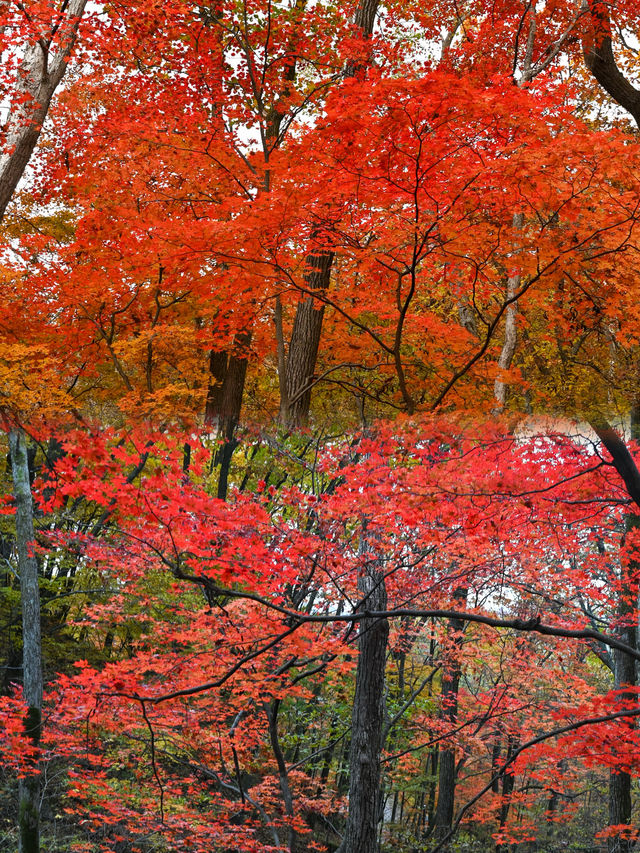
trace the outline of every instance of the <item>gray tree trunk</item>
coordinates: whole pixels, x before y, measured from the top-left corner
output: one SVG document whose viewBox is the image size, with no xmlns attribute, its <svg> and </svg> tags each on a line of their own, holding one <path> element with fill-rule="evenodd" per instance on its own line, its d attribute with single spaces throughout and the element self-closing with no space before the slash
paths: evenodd
<svg viewBox="0 0 640 853">
<path fill-rule="evenodd" d="M 23 654 L 23 688 L 27 711 L 25 722 L 25 733 L 37 747 L 40 739 L 43 686 L 41 646 L 40 605 L 37 561 L 33 553 L 34 535 L 33 508 L 26 443 L 23 431 L 15 429 L 10 432 L 9 439 L 14 493 L 16 504 L 16 541 L 21 594 Z M 39 853 L 39 821 L 40 775 L 37 764 L 19 783 L 19 853 Z"/>
<path fill-rule="evenodd" d="M 77 37 L 78 28 L 87 0 L 70 0 L 61 5 L 56 34 L 44 34 L 38 41 L 26 43 L 19 65 L 13 101 L 4 125 L 4 150 L 0 155 L 0 222 L 3 217 L 36 146 L 54 93 L 63 77 Z M 14 493 L 16 504 L 16 541 L 21 592 L 23 647 L 23 681 L 24 697 L 28 707 L 25 723 L 26 732 L 36 746 L 40 739 L 43 684 L 41 654 L 40 604 L 37 561 L 31 550 L 34 539 L 32 499 L 25 436 L 20 430 L 14 429 L 9 435 Z M 37 765 L 19 783 L 19 853 L 39 853 L 39 824 L 40 778 Z"/>
<path fill-rule="evenodd" d="M 363 619 L 360 624 L 359 647 L 355 693 L 352 715 L 352 731 L 350 753 L 349 807 L 344 836 L 337 853 L 377 853 L 379 848 L 377 828 L 381 814 L 381 769 L 380 756 L 383 744 L 384 708 L 384 678 L 389 627 L 387 619 Z M 387 596 L 384 575 L 381 571 L 371 568 L 363 577 L 361 587 L 363 594 L 362 610 L 387 610 Z"/>
</svg>

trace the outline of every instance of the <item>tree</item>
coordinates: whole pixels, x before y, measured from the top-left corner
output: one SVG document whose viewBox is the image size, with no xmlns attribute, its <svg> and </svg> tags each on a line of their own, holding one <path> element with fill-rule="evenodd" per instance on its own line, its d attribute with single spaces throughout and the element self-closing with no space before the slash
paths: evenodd
<svg viewBox="0 0 640 853">
<path fill-rule="evenodd" d="M 370 42 L 372 71 L 339 81 L 353 41 L 342 47 L 350 23 L 319 10 L 295 11 L 294 39 L 289 18 L 241 19 L 226 31 L 217 15 L 203 23 L 179 3 L 166 19 L 143 6 L 135 21 L 118 20 L 142 46 L 133 52 L 112 35 L 104 51 L 121 53 L 123 75 L 106 91 L 99 73 L 69 93 L 64 122 L 51 149 L 50 191 L 64 185 L 78 215 L 76 238 L 67 247 L 52 247 L 60 261 L 53 277 L 49 254 L 41 288 L 58 288 L 57 344 L 76 394 L 84 396 L 100 381 L 105 395 L 125 410 L 168 418 L 176 411 L 201 417 L 210 384 L 208 418 L 238 419 L 245 363 L 259 375 L 248 418 L 274 412 L 288 395 L 306 407 L 311 385 L 350 389 L 378 411 L 426 409 L 454 399 L 493 406 L 496 380 L 504 388 L 505 370 L 520 370 L 528 393 L 540 407 L 564 393 L 562 405 L 575 407 L 593 376 L 582 365 L 605 360 L 624 289 L 614 283 L 635 273 L 635 261 L 623 270 L 614 262 L 635 227 L 634 188 L 626 186 L 614 148 L 627 163 L 635 154 L 624 134 L 605 133 L 610 156 L 594 157 L 595 130 L 568 112 L 560 89 L 546 86 L 555 60 L 579 24 L 571 18 L 536 20 L 539 60 L 524 67 L 514 88 L 508 54 L 481 65 L 465 39 L 440 62 L 417 68 L 410 53 L 389 60 L 384 39 Z M 535 356 L 503 349 L 502 328 L 517 303 Z M 317 370 L 296 354 L 286 357 L 285 341 L 293 334 L 303 348 L 318 338 L 321 321 L 325 337 Z M 304 392 L 286 391 L 286 364 L 305 373 Z M 554 342 L 566 369 L 561 378 L 544 366 Z M 484 19 L 478 25 L 485 57 L 495 33 Z M 329 251 L 335 285 L 330 291 L 309 282 L 329 274 Z M 264 85 L 255 89 L 253 56 L 262 56 Z M 170 74 L 157 75 L 159 56 L 172 55 Z M 228 55 L 238 52 L 244 73 L 237 75 Z M 265 38 L 274 39 L 272 62 L 262 51 Z M 302 35 L 322 30 L 324 41 L 312 43 Z M 201 73 L 205 54 L 215 93 Z M 301 90 L 288 77 L 294 57 Z M 548 42 L 561 26 L 567 28 L 547 54 Z M 215 413 L 226 380 L 229 401 Z M 79 136 L 87 143 L 71 156 L 72 140 Z M 181 74 L 192 82 L 178 91 L 173 83 Z M 536 333 L 544 317 L 555 334 Z M 164 105 L 162 115 L 148 109 L 153 98 Z M 277 100 L 278 133 L 268 106 Z M 514 406 L 526 404 L 513 381 Z M 104 301 L 104 277 L 109 278 L 112 297 Z M 378 311 L 370 313 L 371 291 L 376 291 Z M 507 22 L 515 28 L 520 19 L 512 9 Z M 367 120 L 352 120 L 365 103 Z M 238 365 L 222 377 L 222 363 Z M 515 209 L 524 222 L 513 230 Z M 566 388 L 549 390 L 552 378 Z M 33 306 L 47 319 L 48 306 Z M 40 234 L 26 246 L 43 245 Z M 105 112 L 91 115 L 96 102 Z M 124 175 L 114 189 L 113 174 Z M 593 281 L 604 283 L 595 295 Z"/>
<path fill-rule="evenodd" d="M 595 417 L 600 409 L 633 409 L 637 371 L 637 146 L 627 127 L 588 115 L 594 96 L 580 62 L 633 114 L 635 87 L 623 84 L 605 6 L 505 2 L 349 4 L 138 2 L 101 8 L 82 72 L 63 92 L 27 201 L 7 232 L 11 242 L 1 354 L 8 413 L 38 385 L 48 403 L 41 439 L 55 434 L 64 454 L 40 489 L 41 546 L 101 575 L 100 593 L 74 630 L 95 642 L 96 659 L 50 689 L 55 711 L 42 755 L 57 747 L 74 783 L 68 802 L 96 822 L 77 843 L 111 848 L 157 836 L 169 847 L 300 848 L 321 823 L 337 844 L 346 763 L 352 781 L 342 848 L 377 849 L 384 815 L 380 778 L 401 792 L 431 786 L 413 839 L 424 843 L 424 814 L 432 814 L 442 846 L 468 816 L 500 845 L 533 831 L 522 814 L 561 798 L 528 763 L 532 754 L 567 792 L 578 761 L 597 765 L 598 779 L 615 765 L 612 739 L 624 741 L 625 761 L 613 826 L 631 823 L 628 792 L 637 762 L 633 671 L 638 654 L 627 623 L 634 618 L 634 532 L 618 558 L 621 582 L 604 594 L 601 579 L 637 484 L 633 453 Z M 529 438 L 481 418 L 496 410 L 584 411 L 615 452 L 596 463 L 589 448 L 562 435 Z M 398 620 L 430 627 L 429 669 L 385 721 L 384 685 Z M 312 750 L 300 724 L 285 728 L 297 708 L 314 717 L 314 698 L 354 689 L 350 751 L 324 729 Z M 387 761 L 380 751 L 417 719 L 428 720 L 431 782 L 408 759 Z M 497 629 L 508 631 L 504 658 L 530 663 L 533 697 L 487 648 Z M 587 661 L 604 657 L 613 649 L 624 693 L 608 691 Z M 353 445 L 339 436 L 358 422 L 398 413 L 397 423 L 379 423 Z M 78 16 L 50 32 L 51 44 L 71 49 Z M 549 673 L 580 683 L 580 703 L 550 685 Z M 277 419 L 288 429 L 305 423 L 312 432 L 283 438 L 265 427 Z M 461 413 L 450 421 L 403 419 L 446 407 Z M 241 406 L 261 437 L 239 441 Z M 592 525 L 608 536 L 605 556 L 593 552 Z M 637 10 L 618 4 L 619 23 L 633 25 Z M 95 517 L 91 527 L 71 521 L 79 506 Z M 65 406 L 81 432 L 61 430 Z M 221 447 L 200 436 L 202 426 L 219 432 Z M 606 637 L 588 622 L 598 614 L 612 633 Z M 22 84 L 36 74 L 15 57 Z M 577 660 L 563 670 L 564 640 Z M 35 4 L 30 28 L 52 4 Z M 318 427 L 324 405 L 330 440 Z M 596 759 L 592 737 L 606 744 Z"/>
<path fill-rule="evenodd" d="M 607 466 L 594 463 L 587 446 L 556 438 L 523 442 L 472 426 L 466 438 L 452 436 L 448 426 L 434 422 L 398 433 L 398 429 L 360 440 L 361 458 L 354 460 L 351 448 L 328 447 L 322 478 L 342 479 L 320 498 L 296 487 L 281 492 L 258 485 L 256 494 L 237 494 L 226 504 L 206 493 L 206 447 L 194 452 L 187 479 L 182 466 L 182 437 L 140 432 L 152 458 L 133 480 L 128 469 L 140 452 L 133 434 L 125 443 L 95 434 L 90 454 L 82 432 L 66 438 L 66 454 L 56 466 L 57 501 L 90 497 L 109 513 L 110 523 L 96 538 L 83 541 L 82 551 L 109 579 L 122 581 L 108 601 L 95 605 L 86 615 L 97 643 L 115 626 L 125 642 L 123 657 L 98 668 L 81 663 L 77 678 L 61 677 L 44 743 L 74 763 L 72 807 L 96 822 L 86 841 L 102 826 L 107 850 L 122 837 L 134 845 L 150 833 L 161 835 L 170 846 L 183 844 L 187 831 L 196 850 L 215 842 L 248 849 L 261 843 L 292 847 L 291 830 L 301 839 L 309 832 L 305 811 L 329 815 L 330 790 L 311 796 L 313 781 L 300 770 L 316 751 L 305 744 L 295 760 L 284 744 L 289 734 L 273 726 L 290 702 L 313 704 L 317 689 L 308 686 L 352 670 L 351 624 L 372 622 L 457 618 L 471 624 L 559 638 L 557 645 L 545 639 L 538 660 L 568 653 L 566 636 L 626 650 L 624 643 L 586 627 L 571 584 L 584 595 L 603 593 L 594 565 L 567 570 L 562 563 L 593 526 L 594 511 L 603 515 L 602 494 L 610 495 L 609 512 L 621 493 Z M 638 709 L 601 698 L 587 668 L 579 695 L 574 680 L 562 691 L 556 673 L 553 702 L 542 694 L 533 706 L 527 680 L 508 681 L 509 699 L 498 681 L 477 707 L 466 687 L 461 693 L 458 720 L 442 719 L 442 737 L 455 739 L 470 726 L 488 734 L 515 715 L 523 743 L 501 759 L 524 774 L 528 749 L 543 778 L 550 745 L 554 761 L 559 754 L 614 766 L 617 757 L 602 746 L 624 737 L 629 764 L 636 760 L 635 734 L 618 722 Z M 474 767 L 458 789 L 477 802 L 506 771 L 492 765 L 487 751 L 481 788 Z M 359 589 L 364 570 L 380 571 L 389 599 L 384 610 L 367 610 L 368 593 Z M 538 457 L 550 458 L 544 443 L 556 447 L 552 483 L 541 488 Z M 508 654 L 522 666 L 532 663 L 533 640 Z M 355 807 L 349 814 L 345 839 L 364 830 Z M 359 516 L 363 484 L 370 488 L 365 531 Z M 356 712 L 375 714 L 377 689 L 367 702 L 355 701 Z M 367 843 L 374 846 L 378 808 L 372 800 L 370 829 Z M 501 615 L 478 604 L 499 595 L 503 602 Z M 256 749 L 270 741 L 275 752 L 256 763 Z M 462 578 L 474 596 L 461 608 L 459 591 Z M 583 741 L 571 733 L 581 731 L 588 719 L 595 733 Z M 504 808 L 499 828 L 503 838 L 519 831 L 507 825 Z M 76 530 L 53 541 L 79 544 Z M 543 670 L 532 669 L 530 678 L 542 687 Z M 371 680 L 359 678 L 359 690 L 371 690 Z M 375 556 L 360 545 L 365 534 Z M 309 512 L 317 519 L 313 531 L 308 527 Z M 540 718 L 550 706 L 552 719 Z M 466 678 L 469 664 L 459 661 Z"/>
<path fill-rule="evenodd" d="M 3 3 L 0 8 L 6 53 L 1 81 L 4 96 L 9 105 L 2 136 L 3 151 L 0 155 L 0 222 L 3 217 L 36 147 L 53 95 L 62 79 L 74 47 L 86 0 L 74 0 L 60 4 L 38 4 L 28 11 L 20 4 Z M 21 593 L 23 646 L 23 687 L 27 710 L 24 728 L 36 748 L 40 738 L 43 683 L 42 678 L 39 593 L 37 562 L 32 552 L 34 537 L 32 504 L 25 437 L 15 426 L 10 433 L 10 448 L 16 508 L 16 540 Z M 34 853 L 39 850 L 39 810 L 40 792 L 38 767 L 29 770 L 20 783 L 18 819 L 19 825 L 19 850 L 23 853 Z"/>
<path fill-rule="evenodd" d="M 334 257 L 334 252 L 329 248 L 324 249 L 320 247 L 305 259 L 306 268 L 303 276 L 304 286 L 300 300 L 296 307 L 289 344 L 285 355 L 281 326 L 277 329 L 279 354 L 280 394 L 279 419 L 284 425 L 298 427 L 305 425 L 308 421 L 312 390 L 315 383 L 314 377 L 320 342 L 325 307 L 322 297 L 329 287 Z M 354 26 L 358 35 L 366 42 L 371 40 L 379 5 L 378 0 L 360 0 L 354 18 Z M 367 63 L 351 56 L 345 64 L 345 79 L 364 73 Z M 320 303 L 316 304 L 315 294 L 320 295 Z"/>
<path fill-rule="evenodd" d="M 36 146 L 54 94 L 64 75 L 75 45 L 79 26 L 87 0 L 72 0 L 64 3 L 39 3 L 29 10 L 20 5 L 8 2 L 2 3 L 3 29 L 5 36 L 4 49 L 8 51 L 2 76 L 3 93 L 9 104 L 9 110 L 3 129 L 3 151 L 0 161 L 0 216 L 1 220 L 30 161 Z"/>
<path fill-rule="evenodd" d="M 25 436 L 18 428 L 10 432 L 10 449 L 16 508 L 16 537 L 22 608 L 22 626 L 23 646 L 22 659 L 23 679 L 23 693 L 27 708 L 25 720 L 25 732 L 37 749 L 40 738 L 43 684 L 41 653 L 40 600 L 38 582 L 38 568 L 36 558 L 32 551 L 35 539 L 33 523 L 33 512 Z M 39 851 L 39 801 L 40 795 L 39 774 L 36 768 L 20 782 L 19 803 L 20 851 Z"/>
</svg>

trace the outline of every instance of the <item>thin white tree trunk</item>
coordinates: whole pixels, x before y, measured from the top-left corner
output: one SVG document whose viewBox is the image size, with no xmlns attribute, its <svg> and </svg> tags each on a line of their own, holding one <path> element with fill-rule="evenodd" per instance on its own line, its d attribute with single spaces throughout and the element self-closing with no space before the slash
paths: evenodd
<svg viewBox="0 0 640 853">
<path fill-rule="evenodd" d="M 64 0 L 57 12 L 53 3 L 50 31 L 17 47 L 20 56 L 13 92 L 9 93 L 9 112 L 3 128 L 4 144 L 0 152 L 0 222 L 34 151 L 54 93 L 62 79 L 77 38 L 78 28 L 87 0 Z M 33 550 L 34 537 L 33 508 L 25 434 L 16 427 L 9 434 L 13 487 L 16 504 L 16 542 L 21 593 L 23 656 L 23 690 L 27 708 L 25 723 L 26 734 L 37 747 L 40 740 L 43 686 L 39 587 L 37 562 Z M 19 853 L 40 853 L 39 828 L 40 774 L 37 762 L 19 782 Z M 9 2 L 0 3 L 0 16 L 9 10 Z"/>
<path fill-rule="evenodd" d="M 20 581 L 22 616 L 23 672 L 23 693 L 27 708 L 24 731 L 36 747 L 40 740 L 43 687 L 41 652 L 41 635 L 38 566 L 33 550 L 34 540 L 33 507 L 25 436 L 21 430 L 13 429 L 9 435 L 13 488 L 16 505 L 16 541 Z M 39 853 L 39 823 L 40 773 L 36 762 L 29 773 L 19 781 L 19 853 Z"/>
</svg>

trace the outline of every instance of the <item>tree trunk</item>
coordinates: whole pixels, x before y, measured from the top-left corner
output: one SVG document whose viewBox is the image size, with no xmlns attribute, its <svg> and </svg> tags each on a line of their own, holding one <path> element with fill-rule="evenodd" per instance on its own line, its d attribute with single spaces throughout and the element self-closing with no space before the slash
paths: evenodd
<svg viewBox="0 0 640 853">
<path fill-rule="evenodd" d="M 629 773 L 611 771 L 609 783 L 609 825 L 629 825 L 632 821 L 632 801 L 631 797 L 632 777 Z M 636 596 L 630 584 L 625 584 L 627 588 L 622 590 L 617 614 L 625 623 L 619 632 L 620 639 L 634 649 L 637 645 L 637 605 Z M 625 686 L 635 687 L 637 684 L 636 661 L 624 652 L 613 649 L 615 689 L 619 690 Z M 635 842 L 622 838 L 612 838 L 608 839 L 608 853 L 630 853 L 635 846 Z M 627 531 L 640 526 L 640 516 L 631 513 L 626 520 Z M 632 562 L 628 569 L 632 578 L 636 573 L 637 566 Z M 635 695 L 631 691 L 627 697 L 634 702 Z"/>
<path fill-rule="evenodd" d="M 78 24 L 86 4 L 86 0 L 71 0 L 66 6 L 59 22 L 57 45 L 45 50 L 41 40 L 25 44 L 17 73 L 15 99 L 3 128 L 3 148 L 5 153 L 0 154 L 0 222 L 37 144 L 53 95 L 65 72 L 70 55 L 76 40 Z"/>
<path fill-rule="evenodd" d="M 288 356 L 285 363 L 285 393 L 281 397 L 279 421 L 287 426 L 300 427 L 306 425 L 309 413 L 314 373 L 317 361 L 324 311 L 324 303 L 309 295 L 298 304 L 288 349 Z M 330 251 L 310 255 L 307 259 L 307 270 L 304 276 L 305 288 L 313 293 L 322 294 L 328 290 L 334 254 Z"/>
<path fill-rule="evenodd" d="M 438 778 L 438 797 L 434 822 L 436 839 L 441 839 L 450 831 L 453 821 L 454 813 L 456 778 L 456 757 L 455 748 L 449 747 L 440 750 Z M 457 718 L 459 685 L 461 672 L 458 657 L 458 650 L 462 642 L 462 633 L 465 624 L 463 619 L 449 619 L 448 626 L 450 631 L 454 636 L 454 648 L 449 661 L 443 669 L 442 682 L 442 704 L 441 717 L 454 729 Z M 462 607 L 467 598 L 467 588 L 458 588 L 453 596 Z"/>
<path fill-rule="evenodd" d="M 352 731 L 350 753 L 349 807 L 344 836 L 337 853 L 377 853 L 379 848 L 377 830 L 381 809 L 381 770 L 380 755 L 383 743 L 384 705 L 384 683 L 387 643 L 389 628 L 387 619 L 363 619 L 360 624 L 359 647 L 355 693 L 352 715 Z M 376 569 L 369 569 L 362 579 L 361 588 L 364 594 L 362 608 L 368 610 L 386 610 L 387 598 L 384 574 Z"/>
<path fill-rule="evenodd" d="M 278 732 L 278 715 L 281 703 L 281 699 L 275 699 L 265 705 L 269 728 L 270 741 L 278 769 L 279 780 L 284 806 L 285 813 L 290 820 L 288 835 L 288 845 L 290 853 L 295 853 L 296 847 L 296 832 L 293 825 L 293 821 L 295 812 L 293 798 L 285 761 L 280 744 Z"/>
<path fill-rule="evenodd" d="M 619 69 L 614 56 L 611 36 L 612 32 L 608 5 L 600 0 L 584 0 L 584 6 L 589 13 L 591 26 L 582 44 L 586 67 L 604 90 L 632 116 L 638 126 L 640 126 L 640 90 L 636 89 Z M 613 456 L 614 464 L 636 504 L 640 506 L 640 486 L 637 468 L 626 449 L 607 425 L 598 424 L 596 430 L 600 438 Z M 628 773 L 611 773 L 609 791 L 609 820 L 611 825 L 631 823 L 631 778 Z M 615 674 L 616 687 L 625 683 L 636 685 L 636 662 L 614 650 Z M 634 847 L 631 842 L 621 839 L 609 839 L 609 853 L 627 853 Z M 623 629 L 623 639 L 635 648 L 637 641 L 637 613 L 634 612 L 633 623 Z M 639 431 L 638 405 L 636 400 L 632 414 L 632 438 L 637 440 Z M 640 521 L 639 515 L 633 514 L 628 520 L 627 525 L 637 526 Z M 637 602 L 629 602 L 628 607 L 637 610 Z"/>
<path fill-rule="evenodd" d="M 23 652 L 23 693 L 27 708 L 24 731 L 36 747 L 40 741 L 43 685 L 41 650 L 40 603 L 37 562 L 33 552 L 34 536 L 33 509 L 25 435 L 15 428 L 9 435 L 9 440 L 14 493 L 16 504 L 16 540 L 21 593 Z M 40 777 L 37 762 L 19 782 L 19 853 L 39 853 L 39 821 Z"/>
<path fill-rule="evenodd" d="M 304 287 L 308 293 L 297 305 L 287 356 L 284 362 L 285 378 L 280 382 L 281 392 L 279 422 L 290 427 L 302 427 L 308 423 L 312 389 L 315 383 L 315 374 L 324 314 L 324 303 L 310 294 L 324 295 L 329 287 L 334 255 L 333 251 L 327 250 L 310 253 L 306 260 L 306 271 L 304 275 Z M 354 26 L 361 30 L 363 38 L 371 38 L 380 0 L 361 0 L 354 18 Z M 363 65 L 362 61 L 349 61 L 345 69 L 345 77 L 355 76 Z"/>
<path fill-rule="evenodd" d="M 613 465 L 624 483 L 628 493 L 636 505 L 640 508 L 640 473 L 625 443 L 615 430 L 604 419 L 593 416 L 590 424 L 612 457 Z M 609 825 L 630 824 L 632 815 L 631 800 L 631 775 L 625 772 L 611 772 L 609 786 Z M 633 648 L 637 648 L 637 594 L 634 590 L 634 584 L 621 579 L 617 614 L 622 626 L 618 633 L 623 641 Z M 637 684 L 636 665 L 635 660 L 619 650 L 612 649 L 615 688 L 619 689 L 625 685 L 633 687 Z M 631 841 L 619 838 L 609 838 L 608 843 L 608 853 L 629 853 L 635 845 Z M 631 438 L 636 441 L 640 435 L 640 410 L 637 401 L 631 409 Z M 640 514 L 631 511 L 626 517 L 626 527 L 628 531 L 640 525 Z M 637 567 L 632 560 L 628 568 L 621 566 L 621 571 L 627 573 L 630 582 L 637 573 Z M 634 695 L 630 692 L 629 697 L 634 701 Z"/>
<path fill-rule="evenodd" d="M 222 500 L 226 500 L 232 456 L 237 444 L 235 433 L 239 422 L 248 362 L 246 357 L 238 354 L 212 351 L 210 355 L 210 378 L 205 411 L 205 425 L 215 430 L 222 443 L 215 456 L 215 463 L 220 467 L 217 495 Z M 240 352 L 249 346 L 251 335 L 247 333 L 238 333 L 233 344 Z"/>
<path fill-rule="evenodd" d="M 629 825 L 632 821 L 632 805 L 631 794 L 632 778 L 630 774 L 624 771 L 618 772 L 611 771 L 609 785 L 609 825 Z M 617 690 L 624 685 L 636 686 L 635 660 L 622 652 L 614 649 L 615 669 L 615 686 Z M 624 838 L 613 837 L 608 839 L 608 853 L 631 853 L 636 843 Z M 635 646 L 635 626 L 623 630 L 620 636 L 625 643 Z M 631 694 L 631 698 L 636 698 Z"/>
<path fill-rule="evenodd" d="M 439 759 L 438 782 L 438 796 L 434 822 L 436 839 L 443 838 L 450 830 L 453 822 L 454 812 L 456 777 L 456 757 L 455 748 L 448 747 L 440 750 Z M 454 727 L 457 716 L 460 669 L 454 664 L 443 674 L 442 685 L 442 718 Z"/>
<path fill-rule="evenodd" d="M 604 90 L 635 119 L 636 123 L 640 128 L 640 90 L 636 89 L 619 69 L 614 56 L 611 35 L 612 31 L 609 12 L 609 4 L 603 0 L 583 0 L 583 7 L 589 12 L 590 26 L 586 27 L 582 42 L 583 53 L 586 67 Z"/>
<path fill-rule="evenodd" d="M 25 43 L 17 74 L 15 98 L 3 127 L 3 151 L 0 155 L 0 217 L 1 221 L 37 144 L 54 93 L 63 77 L 77 37 L 78 26 L 88 0 L 71 0 L 62 6 L 56 26 L 58 37 L 54 46 L 52 33 L 48 49 L 43 49 L 42 39 Z M 30 549 L 34 540 L 32 499 L 25 436 L 20 430 L 11 430 L 9 437 L 13 484 L 16 503 L 16 540 L 21 593 L 23 647 L 23 694 L 28 707 L 24 730 L 36 746 L 40 742 L 41 716 L 43 686 L 41 654 L 40 604 L 37 562 Z M 37 765 L 19 783 L 19 853 L 39 853 L 39 822 L 40 778 Z"/>
<path fill-rule="evenodd" d="M 508 385 L 504 380 L 504 372 L 510 369 L 515 354 L 517 343 L 517 302 L 513 301 L 507 307 L 505 311 L 505 336 L 497 365 L 499 372 L 494 383 L 494 394 L 496 402 L 494 410 L 497 414 L 505 409 Z M 505 296 L 507 300 L 513 300 L 521 285 L 521 275 L 517 273 L 508 277 Z M 524 216 L 520 213 L 515 213 L 512 222 L 515 235 L 524 225 Z"/>
<path fill-rule="evenodd" d="M 515 774 L 506 772 L 502 774 L 502 795 L 499 813 L 499 830 L 501 834 L 506 824 L 511 804 L 511 796 L 513 792 L 515 780 Z M 514 752 L 518 747 L 518 740 L 510 733 L 507 740 L 506 762 L 510 760 Z M 503 849 L 503 845 L 499 842 L 496 846 L 496 853 L 500 853 Z"/>
</svg>

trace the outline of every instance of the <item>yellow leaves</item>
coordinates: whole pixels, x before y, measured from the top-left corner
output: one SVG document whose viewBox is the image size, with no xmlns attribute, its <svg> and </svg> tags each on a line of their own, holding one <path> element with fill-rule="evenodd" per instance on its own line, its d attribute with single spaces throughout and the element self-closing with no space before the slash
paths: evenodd
<svg viewBox="0 0 640 853">
<path fill-rule="evenodd" d="M 121 380 L 111 392 L 118 398 L 120 410 L 136 419 L 151 417 L 164 421 L 174 421 L 177 417 L 186 419 L 197 416 L 203 410 L 207 391 L 206 360 L 203 356 L 202 347 L 195 333 L 193 325 L 175 323 L 137 328 L 133 334 L 125 335 L 111 346 L 111 360 L 116 370 L 117 378 Z"/>
<path fill-rule="evenodd" d="M 70 210 L 65 209 L 49 214 L 44 213 L 36 207 L 28 196 L 24 195 L 20 200 L 19 208 L 12 208 L 6 215 L 2 224 L 2 232 L 7 239 L 14 239 L 39 237 L 43 241 L 51 238 L 57 243 L 69 242 L 74 236 L 75 216 Z"/>
<path fill-rule="evenodd" d="M 206 393 L 206 388 L 194 390 L 182 385 L 169 385 L 148 393 L 124 395 L 119 403 L 119 409 L 122 414 L 127 416 L 129 421 L 133 420 L 148 419 L 154 422 L 165 423 L 171 423 L 179 421 L 187 424 L 191 418 L 196 419 L 204 409 Z"/>
<path fill-rule="evenodd" d="M 0 341 L 0 409 L 5 418 L 27 424 L 51 418 L 57 420 L 68 415 L 72 408 L 72 402 L 65 387 L 64 377 L 61 377 L 58 364 L 50 355 L 46 347 L 39 345 L 27 345 L 4 341 Z"/>
</svg>

